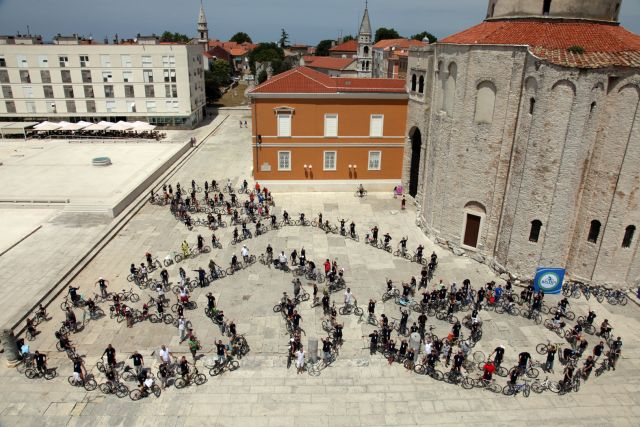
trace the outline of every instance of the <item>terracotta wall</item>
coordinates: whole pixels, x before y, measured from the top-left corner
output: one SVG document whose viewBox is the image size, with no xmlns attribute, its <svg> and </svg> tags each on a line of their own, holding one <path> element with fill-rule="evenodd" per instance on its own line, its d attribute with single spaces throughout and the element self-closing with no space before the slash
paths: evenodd
<svg viewBox="0 0 640 427">
<path fill-rule="evenodd" d="M 384 180 L 401 178 L 407 111 L 407 99 L 253 99 L 253 113 L 254 145 L 258 134 L 262 136 L 262 144 L 259 150 L 254 146 L 253 150 L 255 178 L 266 180 L 302 180 L 306 179 L 323 180 Z M 277 137 L 277 121 L 276 110 L 284 107 L 292 107 L 291 137 Z M 324 137 L 324 114 L 338 114 L 338 137 Z M 372 114 L 384 114 L 383 137 L 370 137 L 370 118 Z M 277 151 L 291 151 L 291 171 L 278 171 Z M 381 170 L 368 171 L 368 151 L 382 151 Z M 324 151 L 337 151 L 336 171 L 323 171 Z M 271 171 L 261 171 L 259 166 L 267 162 L 271 167 Z M 350 164 L 358 168 L 348 168 Z M 304 165 L 313 167 L 304 169 Z"/>
</svg>

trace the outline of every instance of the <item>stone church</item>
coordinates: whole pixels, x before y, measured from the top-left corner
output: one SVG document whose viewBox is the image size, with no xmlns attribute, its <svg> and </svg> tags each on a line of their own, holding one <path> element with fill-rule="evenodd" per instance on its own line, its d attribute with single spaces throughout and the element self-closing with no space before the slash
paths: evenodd
<svg viewBox="0 0 640 427">
<path fill-rule="evenodd" d="M 419 207 L 418 221 L 425 233 L 442 245 L 522 279 L 532 279 L 537 267 L 565 267 L 571 279 L 620 286 L 637 285 L 640 278 L 640 258 L 637 229 L 640 219 L 640 38 L 618 24 L 621 0 L 489 0 L 486 18 L 482 23 L 429 46 L 411 49 L 406 87 L 410 95 L 403 182 Z"/>
</svg>

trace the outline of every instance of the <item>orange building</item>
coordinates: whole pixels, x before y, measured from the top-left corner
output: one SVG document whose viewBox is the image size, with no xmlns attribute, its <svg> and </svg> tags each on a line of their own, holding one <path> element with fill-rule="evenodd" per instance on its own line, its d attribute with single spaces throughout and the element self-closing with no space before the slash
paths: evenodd
<svg viewBox="0 0 640 427">
<path fill-rule="evenodd" d="M 331 189 L 352 188 L 362 182 L 367 189 L 391 189 L 401 180 L 408 98 L 404 81 L 389 79 L 336 78 L 305 67 L 300 67 L 274 77 L 250 91 L 253 127 L 253 162 L 254 178 L 258 181 L 282 185 L 298 186 L 302 189 Z"/>
</svg>

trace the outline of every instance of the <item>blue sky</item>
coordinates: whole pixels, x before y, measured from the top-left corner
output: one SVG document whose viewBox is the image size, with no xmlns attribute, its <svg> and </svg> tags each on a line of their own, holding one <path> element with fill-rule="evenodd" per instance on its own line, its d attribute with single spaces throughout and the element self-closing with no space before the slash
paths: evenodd
<svg viewBox="0 0 640 427">
<path fill-rule="evenodd" d="M 200 1 L 194 0 L 0 0 L 0 34 L 25 33 L 28 25 L 33 33 L 41 34 L 48 40 L 57 33 L 68 34 L 76 33 L 102 40 L 106 35 L 111 39 L 116 32 L 121 38 L 134 37 L 138 33 L 144 34 L 159 33 L 165 30 L 181 32 L 194 37 Z M 204 0 L 211 38 L 227 39 L 237 31 L 246 31 L 256 41 L 276 41 L 283 26 L 289 34 L 291 43 L 317 44 L 319 40 L 336 37 L 341 33 L 352 34 L 357 31 L 364 7 L 364 0 Z M 441 38 L 481 22 L 486 12 L 487 0 L 369 0 L 372 27 L 394 27 L 401 35 L 408 36 L 426 30 Z M 640 0 L 624 0 L 620 19 L 626 28 L 640 34 Z"/>
</svg>

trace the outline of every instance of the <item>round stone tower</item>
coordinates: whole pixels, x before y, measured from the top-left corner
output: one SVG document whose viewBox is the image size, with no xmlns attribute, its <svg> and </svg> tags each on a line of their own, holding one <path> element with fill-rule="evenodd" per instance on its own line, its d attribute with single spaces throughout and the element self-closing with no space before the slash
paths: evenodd
<svg viewBox="0 0 640 427">
<path fill-rule="evenodd" d="M 617 23 L 622 0 L 489 0 L 487 15 L 487 20 L 492 20 L 526 18 L 575 19 Z"/>
</svg>

